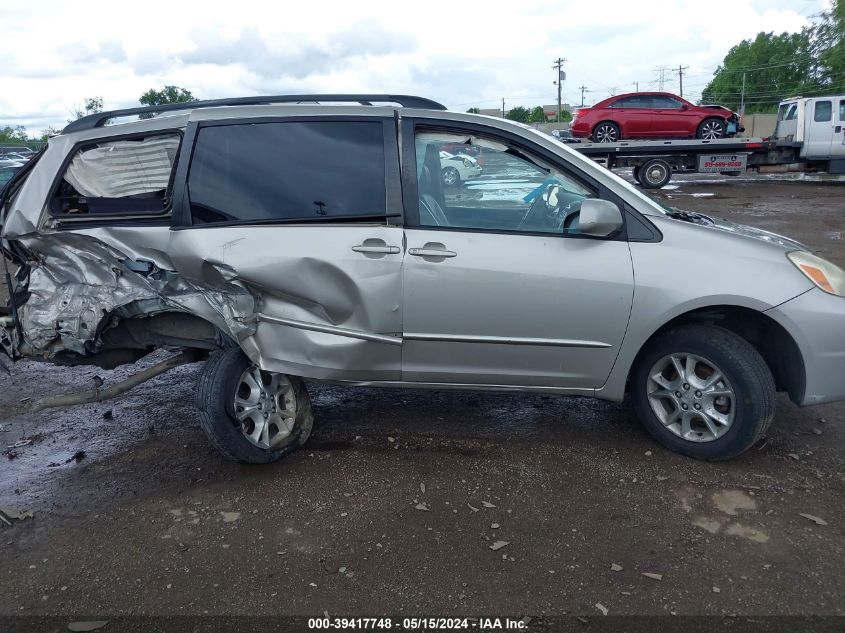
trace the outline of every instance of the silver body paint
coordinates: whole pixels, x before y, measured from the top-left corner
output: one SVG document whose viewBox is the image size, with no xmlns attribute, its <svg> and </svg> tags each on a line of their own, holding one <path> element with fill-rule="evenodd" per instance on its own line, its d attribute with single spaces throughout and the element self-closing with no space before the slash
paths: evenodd
<svg viewBox="0 0 845 633">
<path fill-rule="evenodd" d="M 785 258 L 787 252 L 804 248 L 782 237 L 727 223 L 704 227 L 670 218 L 640 192 L 564 144 L 517 124 L 487 117 L 401 108 L 400 117 L 465 122 L 515 134 L 553 153 L 566 168 L 585 173 L 648 219 L 663 235 L 659 242 L 564 239 L 558 236 L 482 233 L 469 230 L 438 231 L 376 223 L 168 228 L 136 226 L 58 230 L 52 228 L 45 200 L 63 160 L 78 141 L 138 132 L 184 128 L 190 120 L 286 116 L 368 116 L 393 119 L 394 108 L 278 105 L 209 109 L 55 137 L 13 202 L 3 229 L 5 238 L 18 241 L 36 256 L 29 282 L 30 297 L 21 307 L 25 354 L 49 358 L 62 350 L 86 355 L 98 351 L 101 336 L 118 314 L 134 319 L 168 311 L 188 313 L 209 322 L 236 342 L 263 369 L 316 379 L 388 386 L 528 390 L 581 394 L 621 401 L 636 354 L 655 332 L 678 315 L 712 306 L 736 306 L 767 314 L 787 331 L 799 347 L 806 370 L 804 404 L 845 398 L 845 337 L 829 334 L 845 330 L 845 300 L 819 291 Z M 417 255 L 433 244 L 457 254 L 448 258 Z M 363 252 L 361 245 L 385 246 L 387 253 Z"/>
</svg>

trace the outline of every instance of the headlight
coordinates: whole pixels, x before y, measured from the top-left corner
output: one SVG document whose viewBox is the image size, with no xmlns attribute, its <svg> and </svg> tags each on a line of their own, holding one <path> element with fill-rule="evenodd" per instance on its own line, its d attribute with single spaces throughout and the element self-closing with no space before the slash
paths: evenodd
<svg viewBox="0 0 845 633">
<path fill-rule="evenodd" d="M 471 167 L 472 167 L 472 162 L 468 159 L 464 158 L 463 161 L 464 166 L 468 168 Z"/>
<path fill-rule="evenodd" d="M 828 261 L 805 251 L 794 251 L 787 254 L 791 262 L 817 286 L 824 291 L 845 298 L 845 271 Z"/>
</svg>

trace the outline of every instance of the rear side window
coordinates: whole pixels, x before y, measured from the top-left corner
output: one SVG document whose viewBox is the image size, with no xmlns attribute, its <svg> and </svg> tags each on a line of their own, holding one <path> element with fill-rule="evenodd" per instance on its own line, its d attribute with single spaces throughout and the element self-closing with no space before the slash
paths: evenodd
<svg viewBox="0 0 845 633">
<path fill-rule="evenodd" d="M 51 205 L 52 215 L 81 217 L 98 215 L 160 215 L 168 212 L 168 192 L 181 138 L 178 133 L 108 141 L 80 147 L 74 154 L 66 167 Z"/>
<path fill-rule="evenodd" d="M 678 101 L 670 97 L 660 96 L 651 96 L 651 107 L 658 109 L 680 109 L 682 104 Z"/>
<path fill-rule="evenodd" d="M 817 101 L 815 105 L 814 114 L 814 122 L 827 122 L 831 120 L 832 110 L 832 101 Z"/>
<path fill-rule="evenodd" d="M 188 179 L 191 210 L 194 224 L 283 220 L 315 220 L 342 217 L 386 216 L 385 154 L 383 125 L 381 121 L 342 122 L 334 121 L 288 122 L 226 125 L 199 128 Z"/>
</svg>

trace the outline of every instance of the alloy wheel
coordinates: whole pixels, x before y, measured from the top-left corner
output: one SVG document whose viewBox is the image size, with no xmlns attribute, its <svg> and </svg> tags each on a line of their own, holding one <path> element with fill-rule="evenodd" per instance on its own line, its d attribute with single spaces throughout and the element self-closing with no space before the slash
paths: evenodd
<svg viewBox="0 0 845 633">
<path fill-rule="evenodd" d="M 618 139 L 618 134 L 617 130 L 613 125 L 607 124 L 599 125 L 594 132 L 594 138 L 595 142 L 603 143 L 616 142 Z"/>
<path fill-rule="evenodd" d="M 720 122 L 711 120 L 704 123 L 701 132 L 701 138 L 707 140 L 714 140 L 720 138 L 724 135 L 724 127 Z"/>
<path fill-rule="evenodd" d="M 724 373 L 712 362 L 700 356 L 688 353 L 678 353 L 665 356 L 656 362 L 648 374 L 647 392 L 649 405 L 664 427 L 679 437 L 692 442 L 709 442 L 719 439 L 728 431 L 734 422 L 737 403 L 736 393 Z"/>
<path fill-rule="evenodd" d="M 243 372 L 237 383 L 233 401 L 236 420 L 240 421 L 241 431 L 246 439 L 255 446 L 267 450 L 277 448 L 285 442 L 294 430 L 297 411 L 297 404 L 293 386 L 285 375 L 260 370 L 257 365 L 252 365 Z"/>
</svg>

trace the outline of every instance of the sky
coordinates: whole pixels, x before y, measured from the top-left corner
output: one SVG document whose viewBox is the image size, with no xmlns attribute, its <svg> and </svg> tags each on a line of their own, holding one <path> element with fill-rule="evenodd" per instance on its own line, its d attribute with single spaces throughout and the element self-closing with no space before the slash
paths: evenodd
<svg viewBox="0 0 845 633">
<path fill-rule="evenodd" d="M 147 90 L 173 83 L 205 99 L 265 94 L 362 92 L 422 95 L 462 112 L 471 107 L 485 108 L 530 106 L 556 103 L 554 60 L 564 58 L 563 102 L 581 105 L 580 85 L 588 87 L 583 98 L 587 106 L 612 94 L 659 88 L 657 67 L 666 66 L 664 89 L 678 93 L 678 66 L 684 66 L 684 95 L 694 102 L 731 46 L 762 31 L 797 32 L 829 4 L 827 0 L 731 0 L 727 2 L 692 0 L 661 0 L 645 5 L 631 0 L 577 0 L 395 1 L 256 2 L 252 0 L 105 2 L 71 2 L 0 0 L 0 20 L 4 26 L 0 46 L 0 125 L 24 125 L 33 136 L 49 126 L 60 129 L 87 97 L 102 96 L 106 110 L 137 106 L 139 97 Z"/>
</svg>

